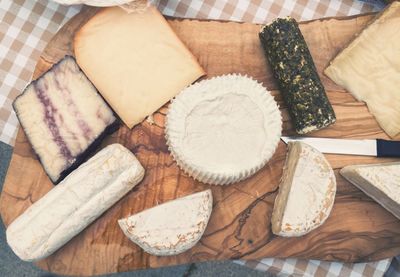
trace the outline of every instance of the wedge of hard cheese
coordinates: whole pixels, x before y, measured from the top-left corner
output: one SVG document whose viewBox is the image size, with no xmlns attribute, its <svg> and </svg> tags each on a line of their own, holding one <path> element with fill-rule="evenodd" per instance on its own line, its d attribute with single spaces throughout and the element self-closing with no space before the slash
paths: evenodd
<svg viewBox="0 0 400 277">
<path fill-rule="evenodd" d="M 195 58 L 175 34 L 165 19 L 155 7 L 151 6 L 142 13 L 128 13 L 118 7 L 106 8 L 100 11 L 83 26 L 77 33 L 74 40 L 74 49 L 77 62 L 102 95 L 127 126 L 131 128 L 153 113 L 182 90 L 204 74 L 203 70 L 199 65 Z"/>
<path fill-rule="evenodd" d="M 396 162 L 392 163 L 377 164 L 363 165 L 354 165 L 345 167 L 341 169 L 340 174 L 365 193 L 376 201 L 395 216 L 400 219 L 400 162 Z"/>
<path fill-rule="evenodd" d="M 336 192 L 336 181 L 334 172 L 322 153 L 302 142 L 289 142 L 288 147 L 288 153 L 284 168 L 283 174 L 279 188 L 279 192 L 276 198 L 272 215 L 272 230 L 275 235 L 290 237 L 301 236 L 322 225 L 328 217 L 333 205 Z"/>
<path fill-rule="evenodd" d="M 58 185 L 31 206 L 6 229 L 7 242 L 17 256 L 26 261 L 36 261 L 49 256 L 80 232 L 115 203 L 143 179 L 144 169 L 134 155 L 126 148 L 118 144 L 114 144 L 106 147 L 73 172 Z"/>
<path fill-rule="evenodd" d="M 146 252 L 150 254 L 160 256 L 175 255 L 183 252 L 193 247 L 201 238 L 207 226 L 212 210 L 212 195 L 211 190 L 207 190 L 167 202 L 124 219 L 120 219 L 118 222 L 122 230 L 127 237 L 142 248 Z"/>
<path fill-rule="evenodd" d="M 347 90 L 359 101 L 365 101 L 370 111 L 375 117 L 379 124 L 389 136 L 394 137 L 400 134 L 400 50 L 400 1 L 395 1 L 388 7 L 365 29 L 332 61 L 330 66 L 325 69 L 325 74 L 333 80 L 333 81 Z"/>
</svg>

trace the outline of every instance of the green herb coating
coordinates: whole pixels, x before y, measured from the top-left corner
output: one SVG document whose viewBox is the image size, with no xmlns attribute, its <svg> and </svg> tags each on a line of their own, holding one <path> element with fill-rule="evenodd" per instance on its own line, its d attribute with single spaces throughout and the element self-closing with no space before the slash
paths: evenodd
<svg viewBox="0 0 400 277">
<path fill-rule="evenodd" d="M 311 55 L 296 21 L 290 17 L 285 18 L 278 18 L 270 24 L 263 27 L 259 34 L 260 39 L 268 61 L 271 66 L 273 74 L 278 84 L 279 89 L 282 94 L 297 133 L 302 134 L 321 129 L 335 122 L 336 119 L 334 111 L 328 99 L 319 77 Z"/>
</svg>

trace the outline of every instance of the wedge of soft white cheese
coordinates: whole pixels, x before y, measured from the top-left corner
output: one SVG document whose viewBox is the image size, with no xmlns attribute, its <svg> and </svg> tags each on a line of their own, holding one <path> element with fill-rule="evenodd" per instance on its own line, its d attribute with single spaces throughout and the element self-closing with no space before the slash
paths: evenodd
<svg viewBox="0 0 400 277">
<path fill-rule="evenodd" d="M 392 163 L 388 163 L 364 165 L 354 165 L 345 167 L 341 169 L 340 174 L 365 193 L 376 201 L 395 216 L 400 219 L 400 162 L 396 162 Z"/>
<path fill-rule="evenodd" d="M 272 215 L 272 230 L 274 234 L 281 236 L 292 237 L 301 236 L 309 232 L 322 225 L 328 217 L 333 206 L 336 192 L 336 181 L 334 172 L 322 153 L 302 142 L 289 142 L 288 147 L 288 153 L 281 182 L 279 186 L 279 192 L 276 198 Z"/>
<path fill-rule="evenodd" d="M 167 202 L 118 221 L 119 225 L 126 236 L 132 241 L 138 245 L 146 252 L 153 255 L 160 256 L 176 255 L 185 251 L 193 247 L 201 238 L 207 226 L 212 210 L 212 194 L 210 189 Z"/>
<path fill-rule="evenodd" d="M 249 177 L 263 167 L 273 155 L 279 142 L 282 128 L 281 115 L 278 106 L 273 97 L 260 83 L 248 77 L 235 74 L 230 74 L 202 81 L 186 88 L 172 101 L 167 115 L 166 132 L 167 145 L 178 165 L 187 173 L 198 181 L 218 185 L 225 185 L 240 181 Z"/>
<path fill-rule="evenodd" d="M 35 261 L 45 258 L 53 253 L 84 229 L 141 181 L 144 175 L 144 169 L 134 155 L 127 149 L 118 143 L 106 147 L 82 165 L 40 199 L 31 206 L 21 215 L 10 224 L 6 231 L 7 241 L 16 255 L 25 261 Z"/>
</svg>

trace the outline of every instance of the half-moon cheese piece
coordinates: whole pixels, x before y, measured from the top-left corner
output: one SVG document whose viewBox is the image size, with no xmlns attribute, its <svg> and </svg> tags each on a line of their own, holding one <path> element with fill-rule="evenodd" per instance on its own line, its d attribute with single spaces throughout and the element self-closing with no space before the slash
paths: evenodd
<svg viewBox="0 0 400 277">
<path fill-rule="evenodd" d="M 334 172 L 322 153 L 302 142 L 289 142 L 288 147 L 288 153 L 279 187 L 279 192 L 276 198 L 272 215 L 272 229 L 273 233 L 280 236 L 291 237 L 301 236 L 309 232 L 322 225 L 328 217 L 333 206 L 336 192 L 336 181 Z"/>
<path fill-rule="evenodd" d="M 113 6 L 122 5 L 133 1 L 135 0 L 53 0 L 63 5 L 75 5 L 84 4 L 92 6 L 97 6 L 102 7 Z"/>
<path fill-rule="evenodd" d="M 198 181 L 216 185 L 226 185 L 246 179 L 263 167 L 273 155 L 279 142 L 282 128 L 281 115 L 278 106 L 273 97 L 261 84 L 249 77 L 235 74 L 230 74 L 216 77 L 196 83 L 186 88 L 172 101 L 167 115 L 166 132 L 167 145 L 178 165 L 188 174 Z"/>
<path fill-rule="evenodd" d="M 167 202 L 126 218 L 118 220 L 119 225 L 126 236 L 133 242 L 139 246 L 146 252 L 152 255 L 161 256 L 176 255 L 188 250 L 194 246 L 201 238 L 207 226 L 212 210 L 212 194 L 210 189 Z"/>
</svg>

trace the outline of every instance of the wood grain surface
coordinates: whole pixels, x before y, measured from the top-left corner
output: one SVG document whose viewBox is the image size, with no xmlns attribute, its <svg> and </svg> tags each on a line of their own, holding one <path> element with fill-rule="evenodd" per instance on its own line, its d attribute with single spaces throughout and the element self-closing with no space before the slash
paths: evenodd
<svg viewBox="0 0 400 277">
<path fill-rule="evenodd" d="M 400 221 L 340 176 L 337 169 L 349 164 L 385 162 L 394 160 L 340 155 L 327 155 L 328 160 L 335 169 L 338 187 L 335 203 L 331 215 L 323 226 L 300 238 L 280 238 L 271 234 L 270 219 L 286 153 L 286 145 L 281 142 L 271 161 L 260 171 L 248 180 L 229 186 L 210 186 L 196 182 L 178 169 L 167 149 L 164 137 L 164 117 L 167 110 L 166 105 L 154 115 L 155 125 L 144 122 L 131 130 L 124 126 L 104 141 L 103 146 L 112 142 L 119 142 L 132 150 L 146 169 L 146 176 L 138 186 L 97 220 L 53 255 L 36 264 L 43 269 L 60 274 L 91 275 L 181 264 L 197 261 L 235 259 L 257 259 L 267 257 L 296 257 L 349 262 L 372 261 L 400 254 Z M 235 72 L 249 75 L 262 82 L 271 91 L 280 105 L 284 120 L 284 135 L 293 134 L 286 110 L 265 60 L 258 38 L 259 25 L 241 23 L 169 19 L 171 26 L 197 58 L 208 74 L 207 78 L 217 75 Z M 157 257 L 148 255 L 124 236 L 117 224 L 117 220 L 155 205 L 185 195 L 211 187 L 214 198 L 213 213 L 202 240 L 192 249 L 179 255 L 170 257 Z M 313 136 L 351 138 L 388 138 L 382 131 L 364 104 L 356 101 L 353 97 L 328 79 L 322 72 L 329 62 L 373 16 L 369 15 L 349 18 L 319 20 L 302 23 L 301 28 L 337 116 L 337 123 L 330 127 L 312 134 Z M 33 152 L 22 130 L 18 134 L 14 151 L 0 202 L 1 215 L 5 224 L 9 225 L 21 213 L 53 187 Z M 38 62 L 35 73 L 36 78 L 66 54 L 73 54 L 71 43 L 75 30 L 98 10 L 88 7 L 75 17 L 61 29 L 49 44 Z"/>
</svg>

